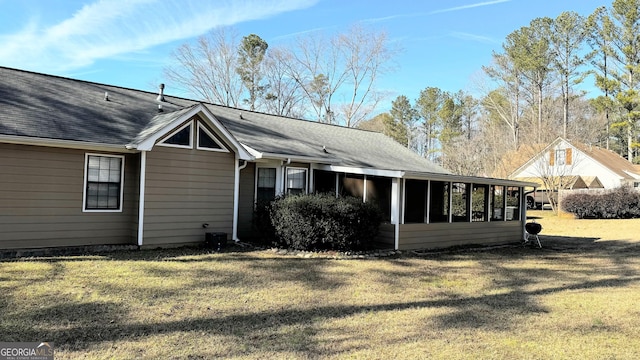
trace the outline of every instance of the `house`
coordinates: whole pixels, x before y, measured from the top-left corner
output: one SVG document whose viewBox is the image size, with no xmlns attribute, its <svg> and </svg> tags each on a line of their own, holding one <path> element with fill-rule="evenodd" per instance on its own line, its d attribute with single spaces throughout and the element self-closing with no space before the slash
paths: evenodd
<svg viewBox="0 0 640 360">
<path fill-rule="evenodd" d="M 477 243 L 509 242 L 523 239 L 526 206 L 521 195 L 527 182 L 490 178 L 458 176 L 419 156 L 379 133 L 236 109 L 165 95 L 163 86 L 155 93 L 0 67 L 0 242 L 0 249 L 11 249 L 126 244 L 142 247 L 160 247 L 201 243 L 209 231 L 223 234 L 236 241 L 254 235 L 251 224 L 255 202 L 284 193 L 327 192 L 362 197 L 363 201 L 375 201 L 386 215 L 379 241 L 394 249 L 413 249 Z"/>
<path fill-rule="evenodd" d="M 532 178 L 554 177 L 568 179 L 562 183 L 564 188 L 578 188 L 583 184 L 585 188 L 601 188 L 610 189 L 624 185 L 629 185 L 635 187 L 640 187 L 640 171 L 638 167 L 611 150 L 607 150 L 596 146 L 583 144 L 578 142 L 571 142 L 562 138 L 558 138 L 537 152 L 508 176 L 512 179 L 526 179 L 530 182 Z M 582 184 L 575 186 L 576 176 L 581 177 Z"/>
</svg>

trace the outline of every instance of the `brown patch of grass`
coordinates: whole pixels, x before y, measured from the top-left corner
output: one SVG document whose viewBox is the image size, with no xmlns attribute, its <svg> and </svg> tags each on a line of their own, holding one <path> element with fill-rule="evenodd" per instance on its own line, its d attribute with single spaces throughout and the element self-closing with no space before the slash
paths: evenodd
<svg viewBox="0 0 640 360">
<path fill-rule="evenodd" d="M 320 358 L 547 359 L 600 358 L 635 359 L 640 352 L 637 298 L 640 294 L 640 240 L 634 231 L 640 223 L 635 220 L 600 221 L 561 219 L 542 212 L 531 212 L 544 227 L 541 237 L 543 248 L 513 247 L 486 251 L 439 253 L 430 256 L 356 260 L 305 259 L 263 251 L 210 254 L 202 250 L 186 249 L 113 253 L 97 256 L 57 257 L 0 261 L 0 338 L 4 341 L 55 341 L 57 359 L 204 358 Z"/>
</svg>

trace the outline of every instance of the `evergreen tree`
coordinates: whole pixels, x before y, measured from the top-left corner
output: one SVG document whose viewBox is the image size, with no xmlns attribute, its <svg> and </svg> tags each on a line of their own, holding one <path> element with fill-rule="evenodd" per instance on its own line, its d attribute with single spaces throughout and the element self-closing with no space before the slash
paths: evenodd
<svg viewBox="0 0 640 360">
<path fill-rule="evenodd" d="M 250 110 L 254 111 L 258 100 L 266 91 L 266 85 L 261 84 L 263 77 L 262 65 L 268 46 L 267 42 L 254 33 L 244 37 L 238 50 L 238 60 L 239 64 L 236 70 L 249 94 L 249 98 L 244 100 L 249 104 Z"/>
</svg>

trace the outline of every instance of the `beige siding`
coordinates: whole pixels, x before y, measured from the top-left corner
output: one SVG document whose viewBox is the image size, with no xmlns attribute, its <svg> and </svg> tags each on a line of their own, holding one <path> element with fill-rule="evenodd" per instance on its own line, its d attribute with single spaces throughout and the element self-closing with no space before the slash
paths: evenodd
<svg viewBox="0 0 640 360">
<path fill-rule="evenodd" d="M 375 240 L 378 243 L 383 244 L 392 248 L 395 247 L 395 225 L 387 223 L 380 224 L 379 233 Z"/>
<path fill-rule="evenodd" d="M 254 237 L 252 227 L 255 193 L 255 163 L 248 163 L 246 167 L 240 172 L 239 206 L 238 227 L 238 235 L 240 239 L 249 239 Z"/>
<path fill-rule="evenodd" d="M 138 155 L 129 154 L 125 158 L 123 212 L 97 212 L 83 213 L 83 195 L 85 156 L 86 151 L 10 144 L 0 144 L 0 217 L 0 248 L 6 249 L 93 245 L 104 244 L 130 244 L 135 242 L 138 182 Z M 95 150 L 88 152 L 99 154 Z"/>
<path fill-rule="evenodd" d="M 232 233 L 233 211 L 234 157 L 232 153 L 196 150 L 156 146 L 153 150 L 147 153 L 145 205 L 144 239 L 143 246 L 152 246 L 198 243 L 203 243 L 206 232 L 225 232 L 230 239 Z M 204 223 L 209 224 L 208 228 L 203 228 Z"/>
<path fill-rule="evenodd" d="M 400 225 L 400 234 L 399 249 L 404 250 L 409 249 L 432 248 L 436 248 L 460 245 L 479 244 L 492 244 L 512 242 L 522 240 L 523 232 L 523 224 L 518 221 L 509 221 L 505 222 L 485 222 L 463 223 L 407 224 Z"/>
</svg>

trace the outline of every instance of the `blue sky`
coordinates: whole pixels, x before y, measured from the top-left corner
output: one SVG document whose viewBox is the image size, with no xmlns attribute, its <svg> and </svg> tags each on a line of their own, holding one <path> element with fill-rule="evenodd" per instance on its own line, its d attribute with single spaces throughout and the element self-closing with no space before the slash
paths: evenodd
<svg viewBox="0 0 640 360">
<path fill-rule="evenodd" d="M 181 44 L 190 41 L 218 26 L 233 26 L 241 37 L 255 32 L 272 46 L 285 43 L 299 34 L 312 31 L 339 32 L 359 23 L 386 31 L 391 41 L 404 50 L 396 57 L 396 71 L 382 78 L 379 85 L 394 96 L 405 95 L 414 100 L 422 89 L 431 86 L 454 92 L 461 89 L 473 92 L 474 82 L 484 65 L 490 65 L 492 50 L 500 50 L 504 37 L 537 17 L 555 17 L 564 11 L 575 11 L 586 16 L 599 6 L 610 6 L 613 0 L 398 0 L 394 1 L 304 0 L 74 0 L 55 1 L 36 0 L 0 0 L 0 66 L 5 66 L 138 89 L 155 91 L 157 84 L 163 82 L 163 68 L 169 63 L 171 52 Z M 168 94 L 181 95 L 166 88 Z"/>
</svg>

